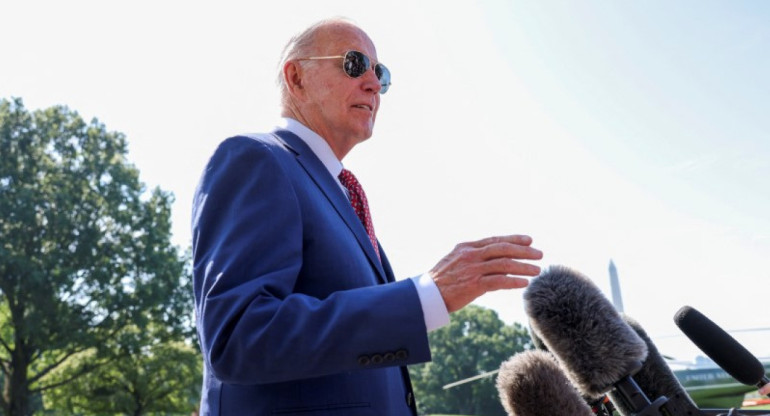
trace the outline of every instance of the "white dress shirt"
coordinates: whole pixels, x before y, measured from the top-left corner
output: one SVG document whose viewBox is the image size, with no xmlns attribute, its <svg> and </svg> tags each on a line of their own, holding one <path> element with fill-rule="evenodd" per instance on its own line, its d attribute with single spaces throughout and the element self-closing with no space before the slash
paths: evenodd
<svg viewBox="0 0 770 416">
<path fill-rule="evenodd" d="M 291 131 L 306 143 L 323 164 L 338 184 L 342 192 L 347 195 L 347 190 L 340 182 L 338 177 L 344 167 L 341 161 L 337 159 L 331 148 L 323 138 L 313 131 L 296 120 L 291 118 L 282 118 L 276 128 Z M 417 290 L 423 312 L 426 327 L 429 332 L 449 324 L 449 315 L 442 297 L 435 283 L 428 273 L 410 278 Z"/>
</svg>

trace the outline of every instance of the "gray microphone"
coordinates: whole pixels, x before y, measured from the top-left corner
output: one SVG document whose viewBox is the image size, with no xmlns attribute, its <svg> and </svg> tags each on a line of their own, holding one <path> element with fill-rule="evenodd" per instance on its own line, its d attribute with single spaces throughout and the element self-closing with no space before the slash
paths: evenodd
<svg viewBox="0 0 770 416">
<path fill-rule="evenodd" d="M 648 352 L 640 370 L 633 376 L 640 388 L 650 397 L 656 397 L 665 396 L 668 400 L 664 407 L 673 415 L 687 415 L 700 416 L 705 415 L 692 400 L 678 380 L 646 332 L 638 322 L 626 315 L 622 315 L 624 320 L 646 344 Z M 609 396 L 622 414 L 630 414 L 631 410 L 625 406 L 622 399 L 616 396 L 616 392 L 610 391 Z"/>
<path fill-rule="evenodd" d="M 496 383 L 502 404 L 509 416 L 536 416 L 551 415 L 594 416 L 593 412 L 566 377 L 553 355 L 545 351 L 535 350 L 529 350 L 516 354 L 501 364 Z"/>
<path fill-rule="evenodd" d="M 603 395 L 599 397 L 582 396 L 583 400 L 591 407 L 592 412 L 597 416 L 613 416 L 615 407 L 613 402 L 612 403 L 607 395 Z M 534 329 L 530 324 L 529 331 L 531 340 L 536 349 L 548 352 L 548 348 Z"/>
<path fill-rule="evenodd" d="M 663 395 L 651 401 L 632 377 L 641 367 L 648 354 L 647 345 L 621 317 L 612 305 L 590 279 L 571 269 L 561 266 L 551 266 L 539 276 L 533 279 L 523 294 L 526 310 L 533 328 L 540 336 L 547 349 L 556 356 L 568 377 L 585 397 L 598 397 L 612 390 L 631 415 L 641 416 L 664 415 L 668 413 L 663 407 L 668 399 Z"/>
</svg>

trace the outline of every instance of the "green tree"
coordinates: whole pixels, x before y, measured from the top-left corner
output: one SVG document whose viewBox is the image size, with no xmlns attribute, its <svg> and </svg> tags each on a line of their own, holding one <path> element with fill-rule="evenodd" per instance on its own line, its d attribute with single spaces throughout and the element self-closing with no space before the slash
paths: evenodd
<svg viewBox="0 0 770 416">
<path fill-rule="evenodd" d="M 202 375 L 202 363 L 199 350 L 194 336 L 194 326 L 191 315 L 185 312 L 192 302 L 192 292 L 187 285 L 180 285 L 179 289 L 164 305 L 179 310 L 180 316 L 189 318 L 173 324 L 151 320 L 143 329 L 133 325 L 124 328 L 114 342 L 103 348 L 110 348 L 113 359 L 92 371 L 48 392 L 45 396 L 46 408 L 69 414 L 90 415 L 116 414 L 137 416 L 159 414 L 179 414 L 188 415 L 197 408 L 200 397 L 200 382 Z M 52 382 L 70 379 L 73 372 L 77 372 L 78 362 L 90 360 L 93 350 L 72 358 L 49 377 Z"/>
<path fill-rule="evenodd" d="M 115 361 L 94 370 L 57 389 L 52 390 L 45 398 L 47 408 L 65 411 L 69 414 L 116 414 L 136 416 L 155 414 L 181 414 L 188 415 L 197 408 L 199 398 L 201 374 L 201 358 L 196 346 L 183 342 L 160 342 L 136 348 L 137 343 L 125 343 L 119 347 L 118 357 Z M 67 373 L 66 369 L 62 374 L 66 377 Z"/>
<path fill-rule="evenodd" d="M 3 325 L 0 331 L 0 371 L 4 377 L 0 408 L 6 416 L 26 416 L 35 412 L 34 402 L 40 393 L 66 384 L 89 372 L 116 360 L 114 347 L 129 339 L 125 335 L 131 327 L 141 331 L 153 324 L 167 326 L 172 333 L 184 331 L 184 321 L 190 314 L 177 302 L 168 301 L 190 290 L 190 279 L 185 270 L 184 258 L 170 242 L 170 194 L 158 189 L 148 193 L 138 178 L 138 170 L 126 161 L 127 145 L 122 133 L 110 132 L 96 120 L 86 123 L 74 112 L 61 105 L 28 113 L 20 99 L 0 99 L 0 314 Z M 66 362 L 67 378 L 51 377 Z"/>
<path fill-rule="evenodd" d="M 511 326 L 507 326 L 494 311 L 474 305 L 470 305 L 465 308 L 452 314 L 450 324 L 429 334 L 432 361 L 409 368 L 421 413 L 444 413 L 486 416 L 505 415 L 495 385 L 495 376 L 486 377 L 444 390 L 442 386 L 500 368 L 501 363 L 516 353 L 532 347 L 528 331 L 519 324 L 515 323 Z"/>
</svg>

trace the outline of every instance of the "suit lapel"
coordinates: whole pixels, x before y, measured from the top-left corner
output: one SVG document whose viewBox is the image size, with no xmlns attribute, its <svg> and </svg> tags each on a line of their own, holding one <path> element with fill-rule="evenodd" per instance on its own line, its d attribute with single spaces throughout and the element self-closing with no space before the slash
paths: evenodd
<svg viewBox="0 0 770 416">
<path fill-rule="evenodd" d="M 394 273 L 387 257 L 382 247 L 378 242 L 382 265 L 385 272 L 385 275 L 388 282 L 394 282 L 395 278 Z"/>
<path fill-rule="evenodd" d="M 381 263 L 376 254 L 366 231 L 363 225 L 353 209 L 348 199 L 335 180 L 323 164 L 300 138 L 287 130 L 275 130 L 276 134 L 284 145 L 296 154 L 296 159 L 323 193 L 354 235 L 373 266 L 381 283 L 387 283 L 388 279 Z"/>
</svg>

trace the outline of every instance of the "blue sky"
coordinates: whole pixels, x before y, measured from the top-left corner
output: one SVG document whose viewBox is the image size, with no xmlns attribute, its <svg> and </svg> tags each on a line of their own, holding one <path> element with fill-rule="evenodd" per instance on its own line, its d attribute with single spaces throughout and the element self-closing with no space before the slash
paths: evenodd
<svg viewBox="0 0 770 416">
<path fill-rule="evenodd" d="M 190 197 L 202 167 L 218 142 L 233 134 L 271 129 L 278 114 L 278 96 L 274 81 L 279 52 L 290 35 L 320 18 L 342 15 L 353 19 L 372 36 L 380 58 L 393 72 L 393 87 L 383 98 L 374 136 L 343 160 L 366 186 L 378 235 L 401 278 L 424 272 L 459 242 L 497 234 L 529 233 L 546 255 L 541 265 L 565 264 L 589 275 L 609 294 L 607 267 L 611 257 L 618 267 L 627 312 L 662 340 L 678 332 L 671 319 L 678 308 L 688 303 L 727 328 L 770 327 L 762 312 L 770 244 L 770 195 L 766 181 L 770 174 L 770 107 L 768 103 L 770 63 L 770 3 L 759 1 L 443 1 L 370 3 L 331 0 L 275 2 L 158 2 L 40 1 L 0 3 L 0 24 L 6 36 L 0 46 L 0 97 L 21 96 L 30 110 L 62 103 L 128 136 L 131 157 L 148 186 L 158 186 L 177 195 L 173 213 L 175 243 L 189 246 Z M 495 309 L 506 322 L 525 322 L 520 291 L 487 294 L 476 302 Z M 758 336 L 757 353 L 770 355 L 766 334 Z"/>
</svg>

